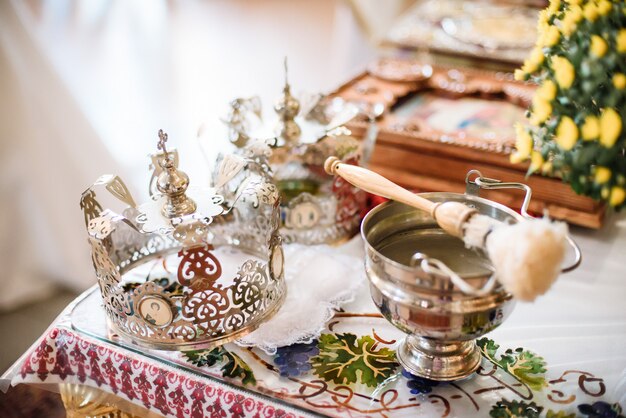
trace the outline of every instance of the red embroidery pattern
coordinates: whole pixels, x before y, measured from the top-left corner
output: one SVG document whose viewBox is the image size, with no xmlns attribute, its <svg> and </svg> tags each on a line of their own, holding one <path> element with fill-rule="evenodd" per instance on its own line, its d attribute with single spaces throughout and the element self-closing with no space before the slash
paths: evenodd
<svg viewBox="0 0 626 418">
<path fill-rule="evenodd" d="M 281 417 L 296 418 L 298 415 L 277 407 L 250 395 L 243 394 L 224 385 L 179 373 L 165 366 L 149 363 L 93 341 L 64 328 L 53 328 L 40 342 L 25 359 L 20 369 L 20 374 L 13 379 L 13 384 L 24 382 L 78 382 L 100 387 L 109 392 L 116 394 L 148 409 L 157 410 L 163 415 L 172 417 L 267 418 Z"/>
</svg>

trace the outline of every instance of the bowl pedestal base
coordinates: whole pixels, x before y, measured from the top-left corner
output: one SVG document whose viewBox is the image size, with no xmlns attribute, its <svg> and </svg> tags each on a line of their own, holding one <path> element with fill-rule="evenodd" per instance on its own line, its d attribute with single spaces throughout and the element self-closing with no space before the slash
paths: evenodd
<svg viewBox="0 0 626 418">
<path fill-rule="evenodd" d="M 401 365 L 412 374 L 427 379 L 437 381 L 452 381 L 467 377 L 477 370 L 481 361 L 480 351 L 474 340 L 466 341 L 437 341 L 409 334 L 397 349 L 397 357 Z"/>
</svg>

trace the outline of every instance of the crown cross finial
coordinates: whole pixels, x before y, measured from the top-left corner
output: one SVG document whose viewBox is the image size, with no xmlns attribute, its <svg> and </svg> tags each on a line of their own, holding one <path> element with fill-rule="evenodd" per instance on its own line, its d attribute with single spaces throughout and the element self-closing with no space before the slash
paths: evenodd
<svg viewBox="0 0 626 418">
<path fill-rule="evenodd" d="M 284 59 L 285 83 L 283 89 L 283 94 L 279 100 L 275 105 L 274 108 L 279 117 L 279 122 L 276 130 L 277 130 L 278 135 L 284 139 L 286 143 L 295 144 L 299 139 L 301 134 L 301 130 L 295 119 L 299 112 L 300 108 L 299 102 L 291 93 L 288 78 L 288 61 L 286 56 Z"/>
<path fill-rule="evenodd" d="M 161 150 L 165 155 L 166 159 L 169 159 L 169 155 L 166 148 L 166 143 L 168 140 L 168 134 L 166 133 L 161 129 L 158 131 L 159 140 L 157 144 L 157 149 Z"/>
</svg>

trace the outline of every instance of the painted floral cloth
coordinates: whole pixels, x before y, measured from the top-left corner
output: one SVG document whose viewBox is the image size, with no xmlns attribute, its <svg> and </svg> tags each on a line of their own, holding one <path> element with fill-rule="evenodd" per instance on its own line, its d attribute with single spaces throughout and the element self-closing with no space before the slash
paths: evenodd
<svg viewBox="0 0 626 418">
<path fill-rule="evenodd" d="M 458 417 L 467 416 L 516 417 L 623 417 L 622 404 L 623 379 L 606 379 L 596 368 L 564 362 L 553 366 L 538 352 L 530 349 L 500 344 L 489 336 L 477 340 L 483 356 L 481 367 L 472 378 L 450 383 L 434 382 L 411 375 L 400 367 L 395 356 L 395 349 L 403 336 L 376 312 L 364 286 L 359 300 L 349 306 L 354 310 L 339 311 L 320 338 L 310 344 L 299 344 L 281 348 L 272 357 L 259 350 L 242 348 L 232 344 L 213 349 L 178 352 L 155 351 L 144 353 L 107 341 L 104 321 L 93 318 L 103 318 L 96 288 L 37 342 L 7 376 L 13 383 L 71 382 L 95 386 L 167 416 L 182 417 L 286 417 L 307 416 L 310 412 L 331 416 L 409 417 L 422 416 Z M 624 357 L 612 365 L 618 374 L 624 370 Z"/>
</svg>

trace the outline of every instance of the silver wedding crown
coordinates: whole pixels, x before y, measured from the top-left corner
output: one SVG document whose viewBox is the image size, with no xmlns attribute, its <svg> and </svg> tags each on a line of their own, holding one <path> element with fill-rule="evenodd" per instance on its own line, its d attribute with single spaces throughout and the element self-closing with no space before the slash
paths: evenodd
<svg viewBox="0 0 626 418">
<path fill-rule="evenodd" d="M 280 225 L 280 195 L 263 168 L 265 155 L 234 156 L 223 157 L 216 172 L 213 187 L 197 188 L 189 187 L 189 177 L 178 169 L 178 152 L 166 149 L 167 135 L 159 130 L 158 152 L 151 156 L 154 170 L 150 182 L 150 200 L 140 205 L 136 204 L 128 189 L 118 176 L 102 176 L 82 194 L 80 202 L 87 228 L 93 263 L 101 292 L 110 329 L 123 340 L 148 348 L 176 350 L 212 346 L 232 341 L 252 331 L 276 312 L 283 302 L 286 292 L 283 270 L 283 252 L 278 232 Z M 102 186 L 126 206 L 121 215 L 110 209 L 104 209 L 96 198 L 95 189 Z M 151 273 L 157 266 L 165 277 L 152 278 Z"/>
<path fill-rule="evenodd" d="M 272 177 L 281 195 L 281 234 L 286 242 L 297 242 L 307 244 L 333 244 L 349 238 L 357 232 L 360 222 L 360 216 L 365 204 L 365 194 L 338 176 L 334 177 L 327 175 L 323 168 L 324 162 L 328 156 L 336 156 L 346 163 L 359 164 L 361 153 L 360 144 L 343 125 L 356 116 L 359 110 L 353 105 L 344 102 L 342 106 L 337 106 L 319 94 L 306 97 L 303 105 L 293 96 L 287 79 L 285 66 L 285 85 L 281 96 L 274 106 L 277 118 L 273 133 L 267 129 L 268 122 L 263 120 L 261 102 L 258 96 L 236 99 L 231 102 L 229 114 L 224 121 L 228 127 L 230 141 L 245 153 L 262 142 L 268 147 L 268 176 Z M 265 139 L 272 133 L 276 138 Z"/>
</svg>

